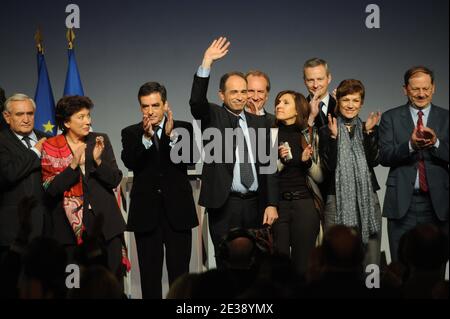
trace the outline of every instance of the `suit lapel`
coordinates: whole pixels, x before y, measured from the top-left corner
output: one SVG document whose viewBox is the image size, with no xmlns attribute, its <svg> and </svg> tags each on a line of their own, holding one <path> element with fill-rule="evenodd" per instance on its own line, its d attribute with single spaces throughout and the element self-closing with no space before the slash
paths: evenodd
<svg viewBox="0 0 450 319">
<path fill-rule="evenodd" d="M 401 120 L 399 124 L 403 126 L 406 132 L 408 132 L 408 134 L 411 134 L 413 132 L 415 125 L 413 121 L 409 107 L 408 103 L 401 108 L 400 117 L 401 115 Z"/>
<path fill-rule="evenodd" d="M 427 121 L 427 127 L 432 128 L 436 131 L 437 130 L 433 128 L 438 128 L 439 126 L 438 124 L 440 121 L 439 113 L 437 108 L 435 105 L 431 104 L 431 108 L 429 113 L 429 117 Z"/>
<path fill-rule="evenodd" d="M 91 133 L 90 132 L 86 138 L 86 142 L 85 161 L 85 174 L 84 178 L 86 182 L 88 181 L 90 173 L 94 168 L 93 150 L 95 146 L 96 141 L 95 136 Z"/>
<path fill-rule="evenodd" d="M 7 129 L 9 135 L 12 142 L 23 151 L 29 150 L 28 149 L 22 142 L 15 134 L 11 129 Z"/>
</svg>

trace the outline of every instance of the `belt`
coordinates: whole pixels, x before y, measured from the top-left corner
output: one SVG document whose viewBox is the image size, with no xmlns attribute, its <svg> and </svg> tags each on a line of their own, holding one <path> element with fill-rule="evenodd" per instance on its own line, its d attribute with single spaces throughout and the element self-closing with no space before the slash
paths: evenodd
<svg viewBox="0 0 450 319">
<path fill-rule="evenodd" d="M 281 193 L 281 198 L 284 200 L 290 201 L 295 200 L 299 200 L 301 192 L 300 191 L 297 191 L 293 192 L 285 192 Z"/>
<path fill-rule="evenodd" d="M 233 197 L 235 197 L 243 199 L 248 199 L 257 197 L 258 192 L 250 191 L 246 193 L 232 192 L 230 192 L 230 196 Z"/>
<path fill-rule="evenodd" d="M 413 191 L 413 195 L 420 196 L 427 196 L 428 194 L 428 192 L 424 192 L 419 189 L 414 189 Z"/>
</svg>

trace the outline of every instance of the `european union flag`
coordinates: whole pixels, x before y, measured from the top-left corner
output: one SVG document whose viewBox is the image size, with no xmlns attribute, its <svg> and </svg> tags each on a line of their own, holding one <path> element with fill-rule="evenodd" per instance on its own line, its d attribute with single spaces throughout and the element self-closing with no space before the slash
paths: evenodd
<svg viewBox="0 0 450 319">
<path fill-rule="evenodd" d="M 84 96 L 84 92 L 81 81 L 75 57 L 75 53 L 73 49 L 68 49 L 68 68 L 66 76 L 64 91 L 63 96 L 71 96 L 75 95 Z"/>
<path fill-rule="evenodd" d="M 35 95 L 36 110 L 35 119 L 35 125 L 36 129 L 43 131 L 51 135 L 55 135 L 56 131 L 55 118 L 55 105 L 54 98 L 49 78 L 46 64 L 44 54 L 39 51 L 37 55 L 38 75 L 38 82 Z"/>
</svg>

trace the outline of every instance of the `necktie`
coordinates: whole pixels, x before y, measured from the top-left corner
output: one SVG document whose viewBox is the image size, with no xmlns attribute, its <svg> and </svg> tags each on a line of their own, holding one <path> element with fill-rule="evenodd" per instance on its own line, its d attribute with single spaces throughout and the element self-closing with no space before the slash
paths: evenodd
<svg viewBox="0 0 450 319">
<path fill-rule="evenodd" d="M 22 138 L 23 142 L 24 140 L 26 144 L 29 150 L 30 148 L 31 150 L 32 146 L 30 140 L 31 140 L 29 136 L 25 136 Z"/>
<path fill-rule="evenodd" d="M 419 152 L 418 170 L 419 178 L 419 186 L 421 191 L 424 192 L 428 192 L 428 187 L 426 175 L 425 164 L 422 152 Z M 418 137 L 423 137 L 422 131 L 423 125 L 423 112 L 418 110 L 417 133 Z"/>
<path fill-rule="evenodd" d="M 324 106 L 325 108 L 325 104 L 322 100 L 319 104 L 319 117 L 321 121 L 320 125 L 326 125 L 328 122 L 327 117 L 327 113 L 325 111 Z"/>
<path fill-rule="evenodd" d="M 325 114 L 326 116 L 327 113 L 325 109 L 325 105 L 326 106 L 324 102 L 322 100 L 319 104 L 320 111 L 324 113 L 322 114 Z"/>
<path fill-rule="evenodd" d="M 240 161 L 240 171 L 241 183 L 248 189 L 250 188 L 254 181 L 254 177 L 252 167 L 252 163 L 251 165 L 250 161 L 247 142 L 244 135 L 242 135 L 244 139 L 243 148 L 244 146 L 243 153 L 243 157 Z M 239 123 L 241 124 L 241 120 Z"/>
<path fill-rule="evenodd" d="M 160 126 L 156 126 L 154 129 L 154 133 L 152 137 L 152 141 L 155 146 L 157 150 L 158 152 L 159 150 L 159 142 L 160 140 L 158 136 L 158 132 L 161 128 Z"/>
</svg>

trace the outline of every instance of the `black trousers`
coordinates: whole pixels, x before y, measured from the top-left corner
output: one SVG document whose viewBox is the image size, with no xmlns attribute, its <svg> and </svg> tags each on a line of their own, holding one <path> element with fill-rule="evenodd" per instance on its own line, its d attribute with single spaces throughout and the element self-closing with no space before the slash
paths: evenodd
<svg viewBox="0 0 450 319">
<path fill-rule="evenodd" d="M 169 286 L 180 276 L 185 273 L 189 272 L 189 268 L 192 244 L 192 233 L 191 229 L 179 231 L 175 230 L 169 223 L 165 214 L 161 214 L 159 224 L 152 232 L 142 232 L 135 233 L 136 244 L 139 263 L 142 295 L 143 299 L 162 299 L 162 278 L 164 255 L 164 247 L 165 249 L 166 264 L 168 274 Z"/>
<path fill-rule="evenodd" d="M 102 234 L 99 244 L 106 254 L 106 265 L 109 270 L 115 275 L 119 282 L 122 288 L 124 284 L 123 279 L 122 253 L 123 233 L 108 240 L 106 240 Z M 95 217 L 92 211 L 89 210 L 84 213 L 83 218 L 83 223 L 86 229 L 85 236 L 90 235 L 93 227 Z M 68 263 L 75 263 L 75 252 L 78 246 L 74 245 L 64 245 L 67 255 L 68 259 Z"/>
<path fill-rule="evenodd" d="M 210 233 L 216 254 L 216 262 L 217 268 L 223 268 L 223 263 L 217 257 L 218 246 L 232 228 L 242 228 L 246 229 L 253 228 L 257 228 L 262 226 L 263 219 L 258 213 L 258 200 L 256 196 L 251 198 L 242 198 L 230 195 L 224 205 L 218 209 L 207 209 Z"/>
<path fill-rule="evenodd" d="M 310 253 L 314 249 L 320 228 L 320 218 L 315 206 L 312 198 L 287 201 L 289 200 L 281 200 L 279 204 L 279 208 L 278 212 L 279 216 L 278 220 L 273 225 L 275 247 L 277 252 L 291 257 L 293 263 L 296 270 L 299 274 L 303 274 L 306 270 Z"/>
<path fill-rule="evenodd" d="M 448 221 L 440 221 L 436 216 L 431 201 L 431 199 L 428 194 L 413 194 L 410 206 L 406 214 L 400 219 L 388 219 L 388 231 L 390 252 L 392 261 L 398 261 L 398 250 L 401 237 L 407 232 L 419 224 L 430 223 L 440 227 L 448 236 Z"/>
</svg>

